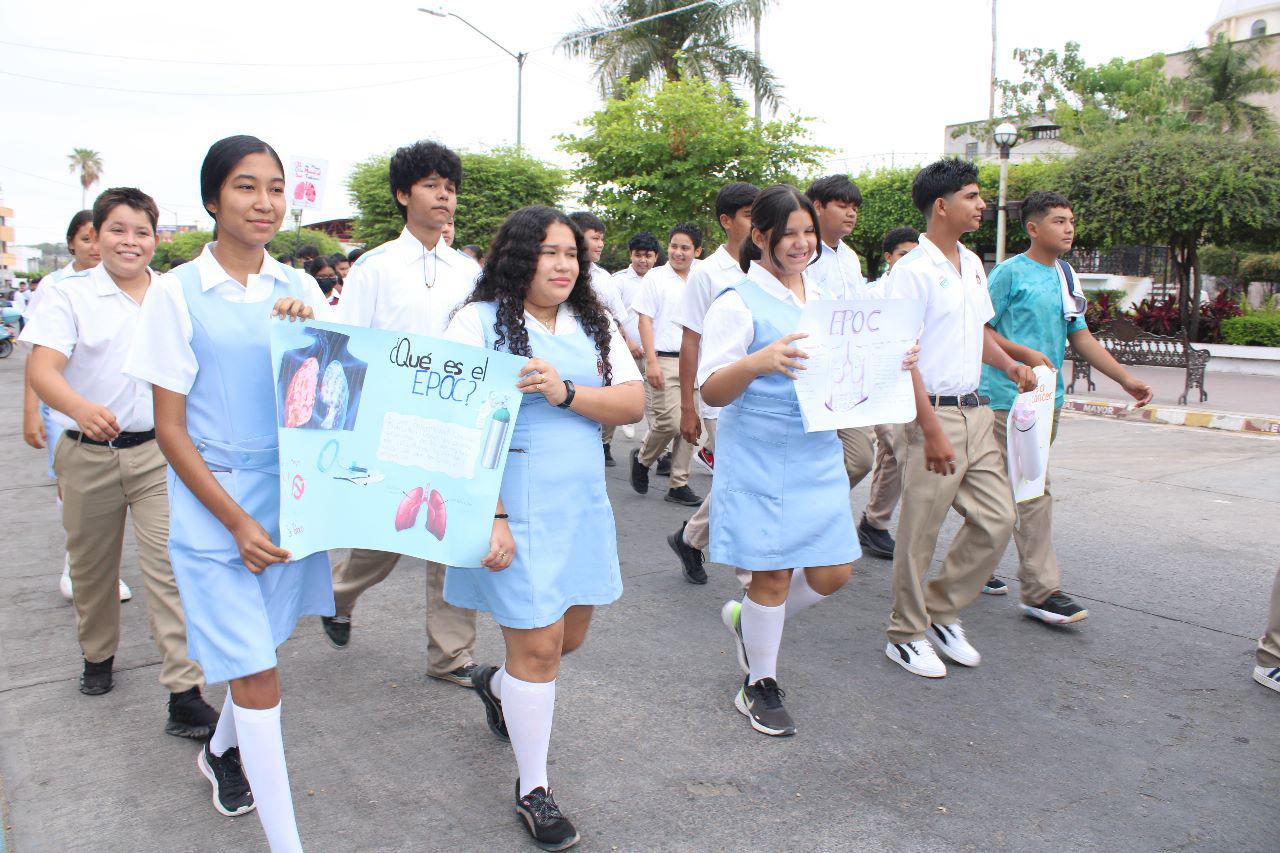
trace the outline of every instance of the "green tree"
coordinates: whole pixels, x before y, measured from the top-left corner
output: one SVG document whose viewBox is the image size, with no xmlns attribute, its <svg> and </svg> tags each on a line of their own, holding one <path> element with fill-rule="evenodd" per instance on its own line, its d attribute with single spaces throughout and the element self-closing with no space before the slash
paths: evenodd
<svg viewBox="0 0 1280 853">
<path fill-rule="evenodd" d="M 1199 133 L 1185 133 L 1138 137 L 1123 137 L 1085 152 L 1065 164 L 1065 180 L 1078 218 L 1087 224 L 1095 239 L 1112 244 L 1168 245 L 1182 305 L 1183 326 L 1194 340 L 1199 312 L 1188 308 L 1199 304 L 1200 277 L 1191 282 L 1190 269 L 1198 267 L 1197 252 L 1203 241 L 1225 246 L 1280 238 L 1280 146 L 1270 141 L 1238 139 Z"/>
<path fill-rule="evenodd" d="M 296 255 L 300 248 L 307 245 L 315 245 L 322 256 L 343 252 L 340 242 L 324 232 L 303 227 L 298 233 L 292 228 L 283 228 L 270 243 L 267 248 L 269 253 L 274 256 L 285 254 Z"/>
<path fill-rule="evenodd" d="M 568 179 L 563 170 L 507 146 L 487 152 L 462 152 L 463 186 L 455 216 L 455 246 L 475 244 L 487 247 L 498 227 L 513 210 L 533 204 L 557 205 L 563 200 Z M 358 212 L 355 223 L 355 238 L 370 248 L 393 239 L 402 231 L 404 222 L 389 189 L 389 155 L 375 155 L 358 164 L 347 181 L 350 197 Z"/>
<path fill-rule="evenodd" d="M 646 81 L 657 84 L 685 79 L 701 79 L 718 83 L 743 82 L 763 102 L 776 109 L 780 101 L 780 84 L 756 52 L 734 44 L 736 28 L 760 17 L 771 0 L 723 0 L 629 27 L 632 22 L 689 5 L 688 0 L 616 0 L 605 7 L 601 18 L 592 24 L 580 19 L 580 27 L 563 38 L 559 48 L 569 56 L 591 58 L 595 77 L 603 95 L 625 96 L 625 84 Z"/>
<path fill-rule="evenodd" d="M 1240 135 L 1271 136 L 1275 130 L 1275 121 L 1266 108 L 1248 100 L 1250 96 L 1275 92 L 1280 86 L 1280 73 L 1261 64 L 1262 41 L 1232 42 L 1221 34 L 1209 47 L 1192 51 L 1189 58 L 1183 101 L 1188 119 L 1213 131 Z"/>
<path fill-rule="evenodd" d="M 151 266 L 155 269 L 165 271 L 195 258 L 202 250 L 205 245 L 214 239 L 213 232 L 200 230 L 175 234 L 171 241 L 158 242 Z"/>
<path fill-rule="evenodd" d="M 101 156 L 98 152 L 85 148 L 74 148 L 72 153 L 68 156 L 69 162 L 69 171 L 73 173 L 79 172 L 79 178 L 82 188 L 82 209 L 86 208 L 86 197 L 88 189 L 99 181 L 104 168 Z"/>
<path fill-rule="evenodd" d="M 780 182 L 799 183 L 798 177 L 815 173 L 828 150 L 809 143 L 804 119 L 793 118 L 756 124 L 743 103 L 734 98 L 726 85 L 715 85 L 699 80 L 681 80 L 647 91 L 632 83 L 624 98 L 612 100 L 583 121 L 583 135 L 561 135 L 562 149 L 576 155 L 578 162 L 572 178 L 585 188 L 583 202 L 603 217 L 612 234 L 623 240 L 636 231 L 649 230 L 662 241 L 672 225 L 686 220 L 700 225 L 709 239 L 704 254 L 719 240 L 721 232 L 714 216 L 714 197 L 724 183 L 747 180 L 762 187 Z"/>
</svg>

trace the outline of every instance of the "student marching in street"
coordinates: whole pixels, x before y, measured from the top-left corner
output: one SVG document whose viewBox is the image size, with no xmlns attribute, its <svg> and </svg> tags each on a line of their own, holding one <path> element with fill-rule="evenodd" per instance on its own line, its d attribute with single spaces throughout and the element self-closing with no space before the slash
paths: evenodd
<svg viewBox="0 0 1280 853">
<path fill-rule="evenodd" d="M 680 353 L 681 437 L 692 447 L 697 445 L 704 425 L 707 437 L 697 454 L 706 467 L 714 472 L 714 451 L 719 409 L 705 404 L 696 396 L 696 381 L 704 319 L 713 301 L 720 292 L 744 278 L 739 255 L 751 232 L 751 207 L 760 191 L 755 185 L 743 181 L 724 185 L 717 194 L 715 206 L 718 221 L 725 234 L 725 242 L 691 273 L 684 291 L 677 322 L 683 327 Z M 686 581 L 695 584 L 705 584 L 704 553 L 709 543 L 709 514 L 712 500 L 708 497 L 689 520 L 666 539 L 680 560 Z"/>
<path fill-rule="evenodd" d="M 68 264 L 43 278 L 37 294 L 28 306 L 28 311 L 33 319 L 39 303 L 54 290 L 54 284 L 74 273 L 85 271 L 98 265 L 101 260 L 92 223 L 92 210 L 82 210 L 73 216 L 67 230 L 66 243 L 72 259 Z M 54 468 L 54 454 L 62 429 L 54 418 L 52 409 L 40 400 L 31 385 L 28 358 L 24 380 L 23 432 L 26 443 L 35 449 L 46 449 L 48 454 L 48 472 L 50 479 L 57 480 Z M 64 557 L 64 564 L 59 581 L 60 592 L 66 600 L 71 601 L 73 596 L 69 557 Z M 131 600 L 133 593 L 122 578 L 119 582 L 119 598 L 122 602 Z M 60 515 L 62 508 L 61 490 L 55 490 L 55 501 Z"/>
<path fill-rule="evenodd" d="M 760 192 L 752 204 L 750 236 L 740 251 L 740 269 L 747 275 L 716 297 L 704 319 L 698 379 L 706 403 L 721 407 L 710 523 L 710 558 L 752 572 L 745 599 L 725 602 L 721 617 L 734 636 L 739 663 L 746 675 L 733 703 L 756 731 L 776 737 L 795 734 L 795 724 L 784 706 L 776 669 L 785 620 L 837 591 L 849 577 L 852 563 L 860 554 L 848 499 L 848 485 L 840 465 L 841 445 L 833 431 L 805 433 L 793 380 L 804 367 L 803 334 L 793 333 L 805 302 L 825 296 L 805 271 L 819 243 L 818 217 L 810 201 L 795 188 L 780 184 Z"/>
<path fill-rule="evenodd" d="M 218 715 L 201 697 L 202 671 L 189 657 L 179 590 L 165 549 L 169 534 L 169 503 L 165 483 L 165 461 L 157 444 L 149 388 L 122 373 L 130 347 L 139 334 L 141 307 L 154 299 L 153 274 L 148 266 L 155 250 L 158 210 L 152 198 L 135 188 L 113 188 L 102 193 L 94 203 L 92 225 L 103 262 L 47 286 L 41 307 L 21 339 L 33 345 L 28 371 L 35 391 L 53 411 L 54 424 L 62 430 L 53 459 L 61 494 L 79 642 L 84 655 L 80 692 L 100 696 L 113 688 L 113 662 L 120 640 L 119 574 L 127 518 L 132 518 L 151 631 L 162 660 L 159 680 L 170 692 L 167 733 L 197 740 L 209 736 Z"/>
<path fill-rule="evenodd" d="M 582 645 L 595 607 L 616 601 L 622 591 L 614 518 L 607 494 L 602 457 L 582 451 L 597 441 L 600 425 L 638 422 L 644 405 L 639 373 L 614 322 L 592 289 L 585 238 L 568 217 L 551 207 L 535 206 L 515 211 L 499 229 L 474 292 L 451 322 L 445 336 L 454 341 L 529 357 L 517 386 L 524 395 L 510 447 L 489 549 L 482 568 L 448 568 L 444 594 L 454 605 L 488 612 L 502 628 L 507 656 L 502 667 L 481 667 L 473 677 L 492 732 L 511 743 L 517 763 L 516 810 L 539 848 L 560 851 L 578 842 L 578 832 L 555 804 L 547 774 L 547 759 L 561 658 Z"/>
<path fill-rule="evenodd" d="M 1280 571 L 1278 571 L 1273 583 L 1266 631 L 1259 640 L 1256 651 L 1256 664 L 1252 673 L 1254 681 L 1280 693 Z"/>
<path fill-rule="evenodd" d="M 892 608 L 885 655 L 911 673 L 927 677 L 944 677 L 947 671 L 933 644 L 952 661 L 965 666 L 978 666 L 982 657 L 967 639 L 958 614 L 979 595 L 983 583 L 1004 552 L 1015 518 L 1004 461 L 993 436 L 994 417 L 987 397 L 977 394 L 983 362 L 994 365 L 1023 391 L 1036 387 L 1031 367 L 1015 362 L 1001 349 L 986 323 L 994 315 L 980 258 L 959 243 L 960 236 L 978 229 L 985 204 L 979 193 L 976 166 L 960 159 L 943 159 L 921 169 L 913 180 L 912 199 L 929 224 L 917 247 L 896 264 L 886 283 L 892 297 L 918 300 L 925 306 L 919 364 L 913 376 L 918 418 L 906 428 L 906 443 L 899 455 L 904 483 L 893 567 Z M 952 506 L 964 520 L 936 576 L 925 585 L 942 524 Z"/>
<path fill-rule="evenodd" d="M 679 369 L 683 329 L 678 320 L 682 299 L 693 262 L 701 252 L 702 232 L 695 224 L 683 223 L 671 229 L 667 251 L 669 262 L 646 275 L 632 307 L 638 312 L 641 341 L 646 357 L 645 377 L 649 431 L 641 448 L 631 451 L 630 483 L 638 494 L 648 493 L 649 470 L 669 444 L 673 445 L 666 501 L 693 507 L 699 506 L 703 500 L 687 485 L 693 446 L 680 437 L 681 399 Z"/>
<path fill-rule="evenodd" d="M 1032 245 L 1026 252 L 1008 259 L 992 270 L 988 283 L 994 314 L 989 323 L 1008 355 L 1032 365 L 1042 364 L 1056 371 L 1056 387 L 1050 442 L 1055 439 L 1064 398 L 1062 366 L 1068 341 L 1078 355 L 1120 385 L 1142 407 L 1152 400 L 1151 387 L 1129 374 L 1094 338 L 1083 318 L 1088 303 L 1072 269 L 1061 256 L 1071 250 L 1076 225 L 1069 200 L 1056 192 L 1037 191 L 1026 195 L 1021 216 Z M 1085 619 L 1089 613 L 1061 590 L 1061 571 L 1052 546 L 1052 501 L 1049 477 L 1046 473 L 1044 496 L 1017 503 L 1017 523 L 1012 535 L 1019 555 L 1020 608 L 1026 615 L 1050 624 L 1067 624 Z M 1007 419 L 1018 389 L 1002 373 L 988 366 L 983 369 L 980 393 L 990 396 L 995 416 L 994 439 L 1003 457 L 1007 454 Z M 1004 592 L 1007 585 L 992 575 L 982 591 L 997 594 Z"/>
<path fill-rule="evenodd" d="M 642 352 L 638 336 L 632 338 L 627 331 L 626 322 L 629 311 L 617 284 L 606 270 L 598 264 L 605 246 L 605 225 L 596 215 L 583 211 L 568 214 L 570 218 L 583 234 L 586 241 L 592 287 L 596 290 L 597 299 L 608 311 L 621 333 L 630 353 L 638 358 Z M 601 428 L 605 467 L 615 467 L 616 463 L 611 452 L 611 443 L 616 429 L 615 425 L 606 425 Z"/>
<path fill-rule="evenodd" d="M 896 455 L 905 440 L 905 424 L 886 424 L 875 426 L 876 446 L 874 465 L 867 504 L 858 526 L 859 541 L 865 553 L 885 559 L 893 559 L 896 542 L 887 529 L 901 494 L 901 478 Z M 883 257 L 887 265 L 885 274 L 875 285 L 884 293 L 884 280 L 897 262 L 919 244 L 919 232 L 911 227 L 894 228 L 887 233 L 882 244 Z"/>
<path fill-rule="evenodd" d="M 265 142 L 250 136 L 234 136 L 216 142 L 205 156 L 200 175 L 201 198 L 214 221 L 217 241 L 206 246 L 198 258 L 163 275 L 144 307 L 125 373 L 153 386 L 157 437 L 170 467 L 169 488 L 172 516 L 169 549 L 186 617 L 190 650 L 211 682 L 228 681 L 229 688 L 216 729 L 198 758 L 198 769 L 211 782 L 214 807 L 228 817 L 256 809 L 272 851 L 301 851 L 284 753 L 277 651 L 304 615 L 334 613 L 328 556 L 322 552 L 296 561 L 279 546 L 279 449 L 270 339 L 272 316 L 328 319 L 328 303 L 313 279 L 270 258 L 265 249 L 280 228 L 286 209 L 284 169 L 278 156 Z"/>
<path fill-rule="evenodd" d="M 350 269 L 336 313 L 338 323 L 436 337 L 442 334 L 453 311 L 469 296 L 479 271 L 477 263 L 446 245 L 441 232 L 452 221 L 463 179 L 461 160 L 455 152 L 435 142 L 419 142 L 397 149 L 390 162 L 390 191 L 406 225 L 399 238 L 362 254 Z M 471 686 L 476 627 L 475 612 L 456 608 L 443 599 L 444 565 L 428 560 L 426 570 L 427 675 L 466 687 Z M 402 555 L 375 550 L 353 549 L 349 560 L 334 567 L 335 617 L 321 620 L 327 637 L 337 649 L 347 648 L 351 638 L 351 615 L 360 595 L 389 576 Z"/>
<path fill-rule="evenodd" d="M 630 263 L 626 268 L 614 274 L 613 278 L 619 289 L 624 304 L 627 308 L 627 315 L 623 322 L 624 329 L 629 340 L 636 342 L 637 347 L 631 351 L 640 368 L 644 367 L 643 350 L 640 344 L 638 313 L 634 310 L 634 303 L 639 293 L 642 280 L 656 266 L 660 252 L 660 247 L 655 237 L 650 232 L 638 232 L 629 240 L 628 247 Z"/>
</svg>

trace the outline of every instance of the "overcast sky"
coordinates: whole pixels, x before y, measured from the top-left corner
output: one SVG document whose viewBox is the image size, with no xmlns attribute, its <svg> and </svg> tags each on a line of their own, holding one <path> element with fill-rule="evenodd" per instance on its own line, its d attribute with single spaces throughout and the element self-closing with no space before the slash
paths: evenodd
<svg viewBox="0 0 1280 853">
<path fill-rule="evenodd" d="M 210 142 L 237 132 L 266 138 L 285 157 L 295 153 L 327 158 L 335 177 L 321 210 L 307 213 L 303 223 L 351 214 L 342 179 L 357 160 L 419 138 L 436 138 L 454 147 L 480 149 L 514 141 L 515 62 L 455 19 L 439 19 L 415 11 L 419 5 L 440 6 L 441 0 L 307 0 L 229 0 L 198 4 L 134 0 L 126 5 L 45 0 L 40 3 L 0 2 L 0 196 L 14 211 L 18 245 L 59 240 L 81 197 L 66 157 L 75 146 L 100 151 L 106 170 L 92 194 L 108 186 L 139 185 L 162 204 L 162 222 L 210 224 L 199 204 L 198 169 Z M 763 55 L 783 84 L 787 110 L 812 118 L 813 140 L 839 151 L 832 165 L 852 169 L 889 160 L 914 162 L 941 151 L 945 124 L 986 116 L 991 0 L 923 0 L 887 3 L 858 0 L 776 0 L 763 25 Z M 1013 73 L 1012 49 L 1078 40 L 1088 61 L 1171 52 L 1202 44 L 1219 0 L 1075 0 L 1069 5 L 1033 0 L 1000 0 L 1000 69 L 1003 76 Z M 524 143 L 533 155 L 567 164 L 554 139 L 600 105 L 587 61 L 566 59 L 549 46 L 597 7 L 585 0 L 442 0 L 512 51 L 530 51 L 524 74 Z M 135 58 L 117 59 L 33 49 L 18 44 Z"/>
</svg>

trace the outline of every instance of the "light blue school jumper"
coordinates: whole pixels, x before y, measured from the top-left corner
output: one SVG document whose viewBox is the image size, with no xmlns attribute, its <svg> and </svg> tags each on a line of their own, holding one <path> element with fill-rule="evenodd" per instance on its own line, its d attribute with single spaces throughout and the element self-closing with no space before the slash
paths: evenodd
<svg viewBox="0 0 1280 853">
<path fill-rule="evenodd" d="M 849 563 L 861 556 L 853 520 L 841 443 L 835 431 L 805 432 L 793 380 L 778 373 L 756 377 L 738 398 L 721 410 L 716 442 L 716 469 L 711 496 L 709 549 L 711 561 L 754 571 L 802 568 Z M 721 292 L 736 291 L 752 314 L 754 335 L 747 353 L 755 353 L 796 329 L 802 308 L 771 296 L 748 277 Z"/>
<path fill-rule="evenodd" d="M 276 393 L 270 354 L 270 309 L 282 297 L 302 298 L 301 282 L 293 271 L 288 271 L 289 283 L 277 281 L 271 299 L 253 303 L 236 303 L 202 291 L 197 265 L 189 262 L 173 270 L 182 286 L 194 330 L 191 343 L 200 367 L 187 398 L 187 428 L 192 441 L 219 483 L 247 513 L 260 523 L 274 542 L 279 542 L 279 452 L 277 436 Z M 334 615 L 334 602 L 329 560 L 324 552 L 289 563 L 272 565 L 256 576 L 243 563 L 231 534 L 169 468 L 170 524 L 169 553 L 184 609 L 189 653 L 201 666 L 209 684 L 251 675 L 277 666 L 276 648 L 288 638 L 301 615 Z"/>
<path fill-rule="evenodd" d="M 499 494 L 517 547 L 511 566 L 495 573 L 483 568 L 447 567 L 443 597 L 454 606 L 488 612 L 501 626 L 523 629 L 543 627 L 556 623 L 572 605 L 606 605 L 620 598 L 622 588 L 614 517 L 606 488 L 602 454 L 588 451 L 599 446 L 599 424 L 576 413 L 551 406 L 541 394 L 523 395 Z M 601 358 L 592 339 L 579 327 L 575 334 L 556 336 L 534 324 L 527 326 L 533 354 L 555 366 L 561 377 L 580 387 L 602 387 Z M 485 330 L 485 347 L 496 350 L 496 309 L 494 303 L 477 303 Z"/>
</svg>

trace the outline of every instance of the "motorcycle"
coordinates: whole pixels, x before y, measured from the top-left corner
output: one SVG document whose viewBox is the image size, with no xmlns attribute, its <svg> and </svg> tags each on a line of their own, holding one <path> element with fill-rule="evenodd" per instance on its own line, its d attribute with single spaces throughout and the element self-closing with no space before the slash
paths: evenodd
<svg viewBox="0 0 1280 853">
<path fill-rule="evenodd" d="M 0 359 L 6 358 L 11 355 L 14 349 L 17 336 L 17 332 L 13 327 L 6 323 L 0 323 Z"/>
</svg>

